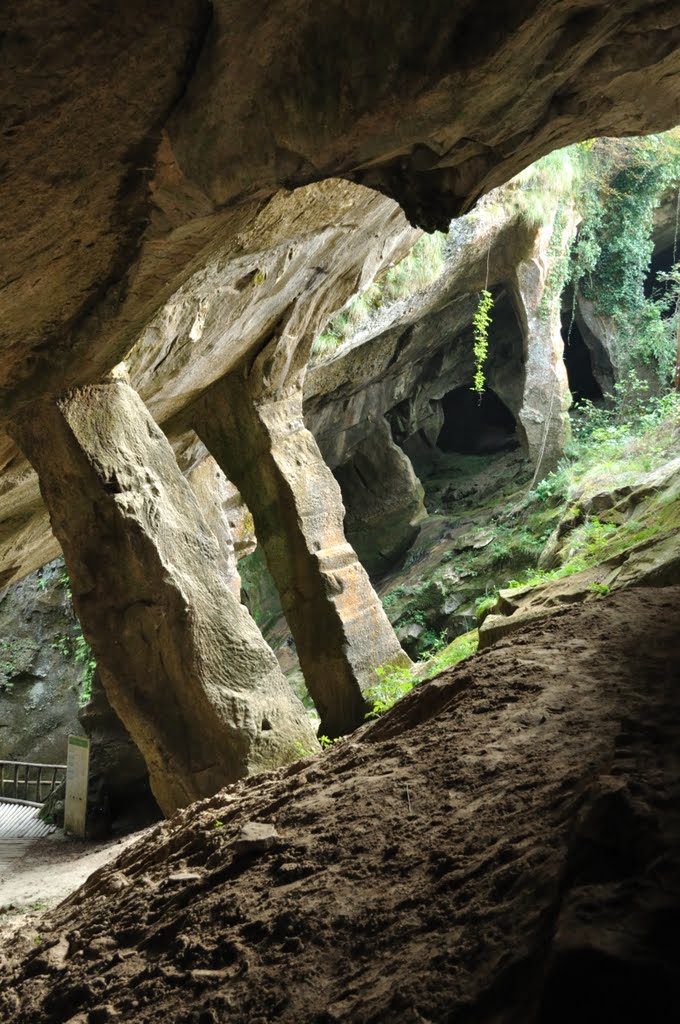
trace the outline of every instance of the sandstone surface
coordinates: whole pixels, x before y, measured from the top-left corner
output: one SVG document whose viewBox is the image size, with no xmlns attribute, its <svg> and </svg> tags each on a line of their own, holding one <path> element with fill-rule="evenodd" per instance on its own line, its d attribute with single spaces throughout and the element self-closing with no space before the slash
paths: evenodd
<svg viewBox="0 0 680 1024">
<path fill-rule="evenodd" d="M 616 4 L 529 0 L 490 8 L 434 2 L 411 10 L 395 3 L 375 7 L 337 0 L 321 9 L 301 0 L 284 0 L 257 14 L 245 0 L 184 0 L 161 11 L 153 0 L 119 6 L 114 14 L 79 0 L 57 5 L 31 0 L 2 14 L 3 52 L 0 91 L 6 98 L 0 199 L 3 207 L 0 339 L 0 424 L 43 395 L 100 379 L 151 329 L 179 324 L 164 378 L 151 345 L 138 385 L 161 423 L 239 361 L 252 357 L 285 313 L 292 276 L 296 293 L 305 274 L 307 298 L 338 309 L 359 284 L 361 243 L 341 289 L 321 300 L 322 280 L 329 268 L 318 247 L 329 231 L 353 233 L 367 219 L 360 203 L 353 215 L 358 185 L 374 187 L 399 202 L 421 228 L 446 227 L 451 217 L 547 151 L 588 136 L 657 131 L 680 122 L 680 17 L 672 5 L 644 0 Z M 33 476 L 5 437 L 0 443 L 3 495 L 0 530 L 3 580 L 19 577 L 55 555 Z M 233 306 L 234 325 L 215 330 L 204 296 L 223 290 L 218 318 Z M 395 205 L 373 197 L 377 235 L 391 236 Z M 267 323 L 243 321 L 243 292 L 256 295 Z M 316 204 L 297 188 L 310 185 L 322 199 Z M 284 276 L 289 251 L 296 274 Z"/>
</svg>

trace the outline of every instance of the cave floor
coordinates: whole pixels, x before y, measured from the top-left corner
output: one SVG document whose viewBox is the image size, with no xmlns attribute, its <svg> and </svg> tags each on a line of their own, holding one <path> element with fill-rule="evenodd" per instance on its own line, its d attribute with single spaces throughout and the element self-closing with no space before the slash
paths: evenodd
<svg viewBox="0 0 680 1024">
<path fill-rule="evenodd" d="M 0 1018 L 7 1024 L 58 1024 L 95 1021 L 266 1024 L 351 1024 L 461 1022 L 468 1024 L 551 1024 L 672 1020 L 678 997 L 677 915 L 680 910 L 680 675 L 680 587 L 630 590 L 558 612 L 415 689 L 382 718 L 321 755 L 243 782 L 187 809 L 154 830 L 0 953 Z M 252 838 L 251 822 L 268 825 L 269 836 Z"/>
<path fill-rule="evenodd" d="M 112 860 L 131 844 L 151 830 L 147 829 L 136 834 L 95 843 L 66 838 L 61 831 L 37 838 L 0 840 L 0 944 L 8 940 L 10 935 L 26 930 L 35 930 L 44 912 L 54 907 L 74 891 L 95 871 Z"/>
</svg>

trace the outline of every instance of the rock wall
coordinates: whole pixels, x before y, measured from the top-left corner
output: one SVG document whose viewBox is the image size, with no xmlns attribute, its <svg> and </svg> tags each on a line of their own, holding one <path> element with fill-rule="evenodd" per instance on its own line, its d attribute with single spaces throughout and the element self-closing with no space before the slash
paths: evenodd
<svg viewBox="0 0 680 1024">
<path fill-rule="evenodd" d="M 448 398 L 454 391 L 464 398 L 469 394 L 475 372 L 472 322 L 482 288 L 489 287 L 494 299 L 485 374 L 490 404 L 499 398 L 514 424 L 512 429 L 542 477 L 556 465 L 568 435 L 566 410 L 569 400 L 560 326 L 560 293 L 553 294 L 548 315 L 544 311 L 546 284 L 557 254 L 551 242 L 553 225 L 551 216 L 539 227 L 530 227 L 500 193 L 475 213 L 452 224 L 445 267 L 435 283 L 410 301 L 409 308 L 386 327 L 343 345 L 335 355 L 308 370 L 305 387 L 305 417 L 341 486 L 347 511 L 346 529 L 373 572 L 383 570 L 409 547 L 422 502 L 417 480 L 400 460 L 383 456 L 396 441 L 417 473 L 426 471 L 436 457 L 438 440 L 450 406 Z M 493 446 L 495 428 L 491 423 L 479 445 Z M 568 245 L 576 226 L 573 217 L 564 230 L 564 246 Z M 510 440 L 505 430 L 499 430 L 495 442 L 500 449 Z"/>
<path fill-rule="evenodd" d="M 394 1 L 375 9 L 337 0 L 323 7 L 286 0 L 256 17 L 246 0 L 184 0 L 161 12 L 153 0 L 104 12 L 81 0 L 56 4 L 30 0 L 3 15 L 4 59 L 0 82 L 8 103 L 1 199 L 3 211 L 0 340 L 0 426 L 45 394 L 96 381 L 145 338 L 132 379 L 162 424 L 240 361 L 255 357 L 297 295 L 338 308 L 360 285 L 367 236 L 379 246 L 399 235 L 394 204 L 360 188 L 362 183 L 397 200 L 421 228 L 447 227 L 451 218 L 546 151 L 586 137 L 660 130 L 680 121 L 680 22 L 674 7 L 634 0 L 619 8 L 598 0 L 585 11 L 556 0 L 531 0 L 485 9 L 436 1 L 413 11 Z M 18 579 L 56 554 L 34 478 L 4 433 L 0 438 L 0 580 Z M 355 260 L 343 263 L 323 246 L 344 233 Z"/>
<path fill-rule="evenodd" d="M 83 734 L 78 718 L 82 692 L 83 665 L 74 660 L 72 640 L 76 625 L 63 560 L 58 559 L 15 585 L 5 589 L 0 597 L 0 760 L 22 760 L 61 764 L 66 762 L 67 738 L 69 734 Z"/>
</svg>

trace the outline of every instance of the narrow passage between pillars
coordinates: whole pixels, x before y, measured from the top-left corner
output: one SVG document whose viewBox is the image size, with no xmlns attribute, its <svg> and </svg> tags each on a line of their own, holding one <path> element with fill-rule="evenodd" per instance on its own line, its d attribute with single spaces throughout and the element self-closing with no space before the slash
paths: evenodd
<svg viewBox="0 0 680 1024">
<path fill-rule="evenodd" d="M 218 382 L 196 405 L 194 428 L 224 471 L 239 490 L 253 517 L 257 539 L 261 544 L 295 642 L 305 680 L 321 718 L 320 734 L 335 737 L 349 732 L 363 722 L 367 708 L 361 691 L 376 684 L 376 667 L 408 662 L 365 571 L 344 535 L 342 501 L 339 486 L 323 460 L 313 435 L 304 427 L 301 392 L 298 388 L 278 400 L 254 401 L 244 380 L 233 377 Z"/>
<path fill-rule="evenodd" d="M 62 546 L 70 576 L 74 603 L 86 637 L 93 649 L 109 700 L 145 758 L 155 799 L 166 814 L 239 778 L 296 759 L 300 743 L 306 750 L 317 747 L 311 724 L 249 614 L 230 591 L 222 552 L 177 464 L 171 447 L 135 392 L 123 380 L 112 380 L 40 402 L 11 427 L 13 436 L 36 469 L 55 535 Z"/>
</svg>

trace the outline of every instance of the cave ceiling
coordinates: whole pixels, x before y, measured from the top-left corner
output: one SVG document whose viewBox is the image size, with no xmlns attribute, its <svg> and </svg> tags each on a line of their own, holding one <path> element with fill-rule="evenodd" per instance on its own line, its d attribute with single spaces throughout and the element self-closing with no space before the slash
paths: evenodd
<svg viewBox="0 0 680 1024">
<path fill-rule="evenodd" d="M 372 248 L 372 271 L 415 237 L 407 222 L 427 230 L 446 227 L 450 219 L 542 154 L 585 137 L 662 131 L 680 122 L 680 8 L 676 2 L 572 0 L 477 0 L 400 2 L 281 0 L 263 5 L 237 0 L 122 1 L 114 6 L 89 0 L 24 0 L 0 12 L 2 147 L 0 154 L 0 427 L 39 397 L 99 378 L 137 345 L 135 383 L 159 422 L 175 415 L 206 386 L 254 352 L 283 319 L 303 333 L 311 323 L 294 310 L 296 294 L 312 302 L 318 319 L 362 281 L 361 245 Z M 26 524 L 40 514 L 34 496 L 22 505 L 17 495 L 28 479 L 11 443 L 0 437 L 0 463 L 15 474 L 1 489 L 14 494 L 12 507 L 0 505 L 0 520 Z M 223 284 L 221 308 L 183 310 L 167 343 L 178 300 L 196 280 L 207 292 L 211 274 Z M 207 321 L 230 316 L 233 330 L 206 330 L 204 362 L 182 354 L 182 339 Z M 347 246 L 347 237 L 361 228 L 362 243 Z M 377 244 L 381 232 L 394 238 L 392 247 Z M 162 359 L 139 347 L 160 345 Z M 266 314 L 243 313 L 263 305 Z"/>
</svg>

